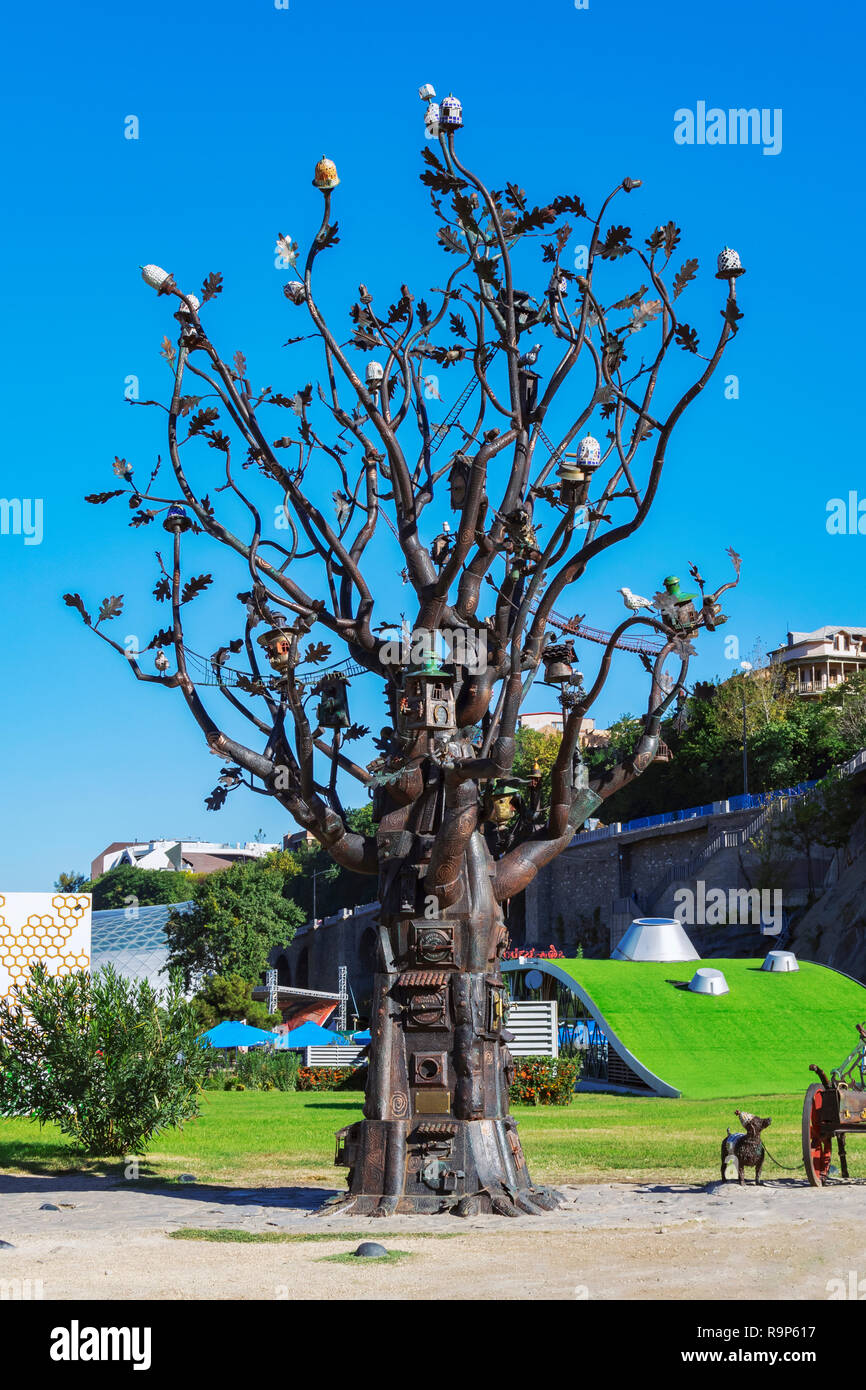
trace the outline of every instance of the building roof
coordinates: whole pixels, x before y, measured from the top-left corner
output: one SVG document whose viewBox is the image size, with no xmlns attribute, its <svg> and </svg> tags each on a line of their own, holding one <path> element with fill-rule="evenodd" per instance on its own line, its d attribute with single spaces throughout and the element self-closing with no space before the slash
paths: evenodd
<svg viewBox="0 0 866 1390">
<path fill-rule="evenodd" d="M 238 862 L 238 856 L 219 856 L 203 853 L 185 853 L 183 857 L 185 863 L 189 865 L 191 871 L 195 873 L 211 873 L 229 866 Z"/>
<path fill-rule="evenodd" d="M 819 644 L 829 642 L 839 633 L 844 633 L 857 638 L 861 641 L 866 641 L 866 627 L 862 623 L 858 624 L 825 625 L 809 632 L 789 631 L 786 635 L 786 641 L 771 650 L 771 656 L 803 644 Z"/>
<path fill-rule="evenodd" d="M 168 946 L 165 935 L 165 927 L 170 913 L 178 911 L 185 912 L 191 910 L 194 904 L 190 902 L 94 911 L 92 915 L 91 938 L 91 972 L 111 962 L 121 974 L 134 978 L 148 977 L 156 986 L 165 986 L 165 977 L 157 979 L 167 960 Z"/>
</svg>

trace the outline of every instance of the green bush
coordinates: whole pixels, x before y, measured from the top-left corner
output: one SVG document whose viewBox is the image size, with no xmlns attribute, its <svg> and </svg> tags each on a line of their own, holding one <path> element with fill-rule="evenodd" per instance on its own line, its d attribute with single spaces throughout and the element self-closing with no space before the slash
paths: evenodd
<svg viewBox="0 0 866 1390">
<path fill-rule="evenodd" d="M 297 1079 L 300 1066 L 300 1057 L 294 1052 L 289 1050 L 267 1051 L 263 1049 L 256 1049 L 239 1055 L 235 1070 L 239 1080 L 243 1081 L 248 1088 L 265 1089 L 277 1089 L 283 1091 L 295 1091 L 297 1084 Z"/>
<path fill-rule="evenodd" d="M 511 1102 L 525 1104 L 568 1105 L 572 1103 L 575 1085 L 580 1075 L 581 1057 L 561 1057 L 531 1056 L 515 1059 L 515 1076 L 509 1092 Z"/>
<path fill-rule="evenodd" d="M 206 1050 L 197 1041 L 198 1024 L 193 1010 L 183 997 L 176 979 L 165 991 L 157 992 L 145 981 L 129 981 L 107 965 L 92 976 L 81 970 L 64 977 L 52 977 L 42 963 L 31 965 L 29 982 L 15 988 L 16 1001 L 0 1000 L 0 1115 L 33 1117 L 44 1123 L 51 1120 L 82 1150 L 102 1155 L 141 1154 L 159 1131 L 178 1126 L 198 1113 L 199 1095 L 209 1064 Z"/>
<path fill-rule="evenodd" d="M 203 1085 L 206 1090 L 219 1090 L 251 1089 L 267 1091 L 278 1090 L 287 1092 L 297 1090 L 297 1080 L 300 1063 L 299 1054 L 288 1050 L 275 1052 L 256 1048 L 247 1053 L 240 1053 L 228 1066 L 211 1063 L 211 1071 Z"/>
</svg>

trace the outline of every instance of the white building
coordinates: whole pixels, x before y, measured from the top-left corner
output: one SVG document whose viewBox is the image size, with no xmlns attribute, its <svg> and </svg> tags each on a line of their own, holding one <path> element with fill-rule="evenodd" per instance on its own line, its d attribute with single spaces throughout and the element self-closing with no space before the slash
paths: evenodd
<svg viewBox="0 0 866 1390">
<path fill-rule="evenodd" d="M 843 683 L 848 678 L 866 667 L 866 628 L 853 626 L 824 626 L 812 632 L 788 632 L 786 643 L 768 652 L 771 662 L 783 665 L 792 675 L 794 692 L 804 696 L 814 696 Z"/>
<path fill-rule="evenodd" d="M 91 861 L 91 880 L 120 864 L 129 864 L 140 868 L 209 873 L 225 868 L 238 861 L 250 861 L 282 848 L 281 844 L 252 842 L 229 844 L 191 840 L 175 840 L 164 839 L 145 842 L 113 842 Z"/>
</svg>

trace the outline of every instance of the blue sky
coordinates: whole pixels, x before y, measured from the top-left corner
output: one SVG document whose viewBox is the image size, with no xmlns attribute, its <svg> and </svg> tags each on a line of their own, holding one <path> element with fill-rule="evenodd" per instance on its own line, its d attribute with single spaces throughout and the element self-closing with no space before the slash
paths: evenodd
<svg viewBox="0 0 866 1390">
<path fill-rule="evenodd" d="M 44 6 L 8 17 L 3 78 L 4 177 L 12 214 L 3 221 L 3 498 L 43 500 L 42 544 L 0 534 L 3 768 L 0 820 L 0 890 L 47 889 L 61 869 L 82 868 L 110 840 L 137 837 L 278 838 L 288 825 L 282 809 L 241 790 L 218 816 L 202 806 L 219 770 L 177 695 L 134 683 L 121 660 L 86 632 L 60 596 L 71 588 L 95 605 L 106 593 L 128 595 L 115 635 L 151 635 L 165 618 L 149 598 L 161 532 L 129 530 L 123 511 L 84 505 L 83 494 L 112 488 L 116 453 L 149 470 L 164 444 L 159 415 L 124 403 L 124 380 L 138 376 L 142 399 L 165 393 L 167 372 L 158 355 L 162 333 L 175 329 L 166 304 L 141 282 L 138 265 L 156 261 L 194 291 L 208 271 L 222 270 L 226 291 L 208 310 L 209 332 L 226 354 L 244 350 L 254 382 L 292 393 L 316 371 L 306 347 L 281 346 L 301 329 L 272 256 L 277 231 L 307 243 L 321 212 L 311 172 L 323 151 L 338 161 L 342 182 L 334 201 L 342 241 L 329 255 L 321 299 L 342 325 L 360 279 L 392 303 L 406 279 L 418 297 L 447 274 L 418 175 L 423 134 L 420 82 L 460 95 L 466 111 L 460 153 L 493 187 L 513 178 L 540 204 L 560 192 L 579 193 L 591 209 L 626 173 L 645 182 L 612 217 L 643 235 L 672 217 L 683 227 L 682 251 L 702 264 L 688 316 L 709 342 L 724 295 L 711 270 L 724 242 L 737 247 L 749 272 L 739 285 L 745 317 L 722 372 L 676 433 L 655 512 L 626 554 L 612 553 L 561 607 L 607 629 L 621 616 L 619 585 L 652 594 L 663 576 L 696 560 L 710 580 L 727 578 L 727 545 L 744 555 L 743 582 L 728 606 L 729 626 L 703 641 L 691 675 L 704 678 L 730 670 L 723 638 L 737 635 L 743 656 L 779 641 L 787 629 L 864 620 L 862 535 L 827 535 L 827 502 L 865 488 L 858 400 L 847 387 L 861 366 L 862 336 L 852 293 L 863 243 L 861 17 L 857 10 L 790 3 L 649 6 L 630 0 L 443 7 L 291 0 L 287 10 L 262 1 L 179 4 Z M 782 151 L 766 156 L 759 145 L 676 144 L 674 112 L 696 106 L 782 110 Z M 601 723 L 642 707 L 641 667 L 624 655 L 596 713 Z M 211 591 L 195 614 L 204 652 L 234 633 L 235 616 Z M 353 686 L 353 716 L 378 728 L 384 708 L 372 677 Z M 401 589 L 386 555 L 374 579 L 384 618 L 399 615 Z M 203 538 L 189 565 L 243 588 Z M 439 386 L 447 409 L 464 383 L 444 373 Z M 739 399 L 724 399 L 725 373 L 738 375 Z M 139 139 L 123 137 L 128 115 L 139 118 Z M 448 511 L 431 508 L 431 537 Z"/>
</svg>

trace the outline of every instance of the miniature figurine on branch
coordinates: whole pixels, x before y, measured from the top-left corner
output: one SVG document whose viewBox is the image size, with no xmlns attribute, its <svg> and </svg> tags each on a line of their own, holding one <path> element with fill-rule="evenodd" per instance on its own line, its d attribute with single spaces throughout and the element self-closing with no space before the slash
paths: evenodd
<svg viewBox="0 0 866 1390">
<path fill-rule="evenodd" d="M 507 1099 L 513 1072 L 500 960 L 507 943 L 502 907 L 559 854 L 602 801 L 645 770 L 659 751 L 661 721 L 683 688 L 696 633 L 724 622 L 719 599 L 739 576 L 711 591 L 691 565 L 700 600 L 667 580 L 647 611 L 632 607 L 604 644 L 595 675 L 577 673 L 574 647 L 550 630 L 559 597 L 641 526 L 655 501 L 673 428 L 712 378 L 738 325 L 736 252 L 726 247 L 717 264 L 726 289 L 716 338 L 702 354 L 696 330 L 681 318 L 679 299 L 697 275 L 697 260 L 675 258 L 681 231 L 670 221 L 642 240 L 608 214 L 611 204 L 640 188 L 640 180 L 622 178 L 594 215 L 571 193 L 533 207 L 517 183 L 492 192 L 456 152 L 462 105 L 425 87 L 427 145 L 422 174 L 450 271 L 443 287 L 419 299 L 407 282 L 388 306 L 361 284 L 347 331 L 327 322 L 317 288 L 340 237 L 331 211 L 340 179 L 330 158 L 315 165 L 324 209 L 300 271 L 297 244 L 281 235 L 277 250 L 292 271 L 285 298 L 308 322 L 292 343 L 318 341 L 322 377 L 286 395 L 252 387 L 245 356 L 223 357 L 204 327 L 208 304 L 223 288 L 220 274 L 208 275 L 197 298 L 157 266 L 144 266 L 143 277 L 173 309 L 178 331 L 162 345 L 173 388 L 166 410 L 170 474 L 156 467 L 146 479 L 116 459 L 117 489 L 87 498 L 97 504 L 126 494 L 136 529 L 161 518 L 171 549 L 159 562 L 154 595 L 172 614 L 150 642 L 155 674 L 104 629 L 123 604 L 110 596 L 92 620 L 79 595 L 65 595 L 91 628 L 127 661 L 134 678 L 180 694 L 224 770 L 207 804 L 216 810 L 241 785 L 274 798 L 346 868 L 377 877 L 379 944 L 364 1119 L 339 1132 L 337 1161 L 349 1167 L 347 1205 L 356 1212 L 532 1213 L 555 1205 L 556 1195 L 532 1184 Z M 634 675 L 647 686 L 643 732 L 633 753 L 592 782 L 578 753 L 581 727 L 603 690 L 618 646 L 642 654 Z M 518 713 L 538 672 L 559 694 L 564 726 L 546 812 L 533 785 L 520 789 L 511 780 Z M 204 542 L 218 542 L 244 568 L 237 629 L 204 661 L 189 638 L 188 606 L 213 580 L 189 567 Z M 366 761 L 346 749 L 369 734 L 349 716 L 348 676 L 372 672 L 383 683 L 388 717 Z M 341 800 L 347 778 L 356 778 L 371 794 L 375 836 L 352 831 Z M 414 613 L 399 628 L 387 611 L 396 546 Z M 439 398 L 437 369 L 460 378 L 451 412 L 434 425 L 427 404 Z M 566 264 L 575 224 L 587 249 L 580 274 Z M 448 503 L 455 516 L 434 534 L 429 509 Z M 680 360 L 661 403 L 662 366 L 672 350 Z M 611 302 L 606 286 L 632 268 L 629 291 Z M 336 640 L 345 659 L 327 667 Z M 272 423 L 285 410 L 289 432 Z"/>
</svg>

